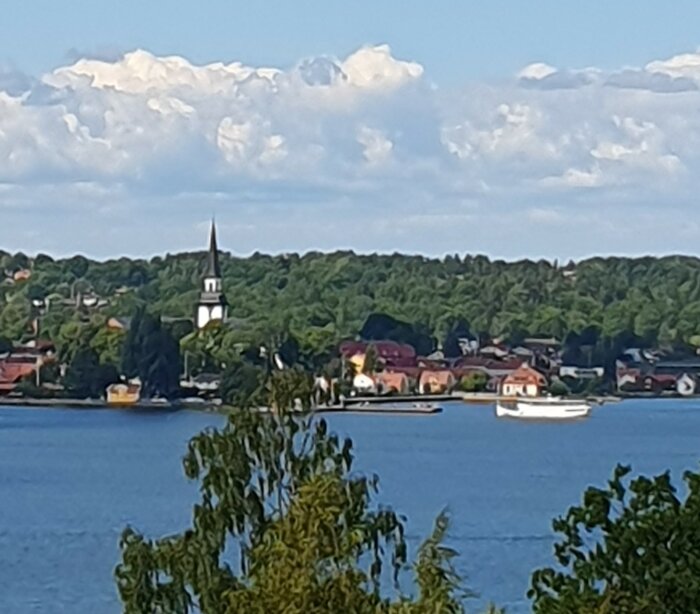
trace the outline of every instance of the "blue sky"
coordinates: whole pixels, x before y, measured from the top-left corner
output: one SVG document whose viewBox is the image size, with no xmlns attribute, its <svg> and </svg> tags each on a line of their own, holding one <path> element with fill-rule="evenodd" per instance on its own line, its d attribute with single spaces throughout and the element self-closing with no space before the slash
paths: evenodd
<svg viewBox="0 0 700 614">
<path fill-rule="evenodd" d="M 98 0 L 9 0 L 3 2 L 0 59 L 35 74 L 53 68 L 78 52 L 110 53 L 144 47 L 158 54 L 178 54 L 200 63 L 234 58 L 250 64 L 288 66 L 302 57 L 325 54 L 345 55 L 364 44 L 390 43 L 397 56 L 418 59 L 440 84 L 457 83 L 471 78 L 504 78 L 528 62 L 541 61 L 560 66 L 597 66 L 606 68 L 637 64 L 694 48 L 700 43 L 697 25 L 700 21 L 700 3 L 690 0 L 675 0 L 672 10 L 667 2 L 646 0 L 642 2 L 591 0 L 584 2 L 545 0 L 530 2 L 516 0 L 407 2 L 403 0 L 307 1 L 258 0 L 254 2 L 223 0 L 145 2 L 141 0 L 102 1 Z"/>
<path fill-rule="evenodd" d="M 659 2 L 429 2 L 162 2 L 6 1 L 0 13 L 0 167 L 0 248 L 63 254 L 79 251 L 93 256 L 140 255 L 199 248 L 206 242 L 207 220 L 216 213 L 223 247 L 238 253 L 346 249 L 435 253 L 476 252 L 507 258 L 578 258 L 597 253 L 696 253 L 700 238 L 695 195 L 700 187 L 700 54 L 700 3 L 682 0 L 669 5 Z"/>
</svg>

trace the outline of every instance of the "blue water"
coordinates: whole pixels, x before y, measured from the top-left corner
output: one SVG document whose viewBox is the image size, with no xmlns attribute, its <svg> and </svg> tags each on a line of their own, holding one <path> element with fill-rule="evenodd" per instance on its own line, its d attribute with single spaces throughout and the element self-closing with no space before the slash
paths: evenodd
<svg viewBox="0 0 700 614">
<path fill-rule="evenodd" d="M 700 454 L 700 401 L 629 401 L 599 408 L 588 420 L 567 424 L 497 421 L 491 407 L 451 404 L 438 416 L 331 415 L 331 427 L 355 440 L 358 469 L 377 472 L 381 477 L 380 499 L 406 515 L 412 543 L 428 533 L 435 515 L 446 506 L 454 520 L 449 542 L 461 552 L 458 567 L 484 601 L 492 600 L 514 612 L 529 611 L 525 593 L 532 568 L 552 563 L 551 519 L 578 501 L 583 490 L 588 484 L 603 484 L 617 461 L 633 464 L 636 471 L 651 473 L 671 469 L 677 479 L 685 468 L 696 468 Z M 0 408 L 0 613 L 116 613 L 120 611 L 112 575 L 118 556 L 118 538 L 127 523 L 154 538 L 186 527 L 197 489 L 182 476 L 180 461 L 187 439 L 204 427 L 221 423 L 221 417 L 193 412 L 143 413 L 126 411 Z"/>
</svg>

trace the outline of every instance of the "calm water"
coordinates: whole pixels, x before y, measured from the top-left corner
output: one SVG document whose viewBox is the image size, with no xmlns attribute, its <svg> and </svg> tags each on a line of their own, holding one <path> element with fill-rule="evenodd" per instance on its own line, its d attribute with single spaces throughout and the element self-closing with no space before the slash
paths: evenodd
<svg viewBox="0 0 700 614">
<path fill-rule="evenodd" d="M 604 483 L 617 461 L 632 463 L 636 470 L 647 473 L 671 469 L 678 478 L 683 469 L 696 467 L 700 454 L 700 401 L 630 401 L 598 409 L 589 420 L 569 424 L 525 423 L 496 420 L 490 407 L 451 405 L 439 416 L 410 417 L 335 415 L 329 419 L 334 429 L 355 439 L 359 468 L 378 472 L 382 480 L 381 498 L 408 516 L 410 536 L 415 540 L 429 532 L 434 516 L 445 506 L 453 516 L 451 542 L 461 553 L 459 567 L 483 598 L 509 607 L 509 612 L 529 611 L 524 597 L 531 569 L 551 562 L 551 519 L 576 502 L 586 485 Z M 196 491 L 182 476 L 179 460 L 190 437 L 204 427 L 222 422 L 217 416 L 186 412 L 169 414 L 94 410 L 28 409 L 0 408 L 0 611 L 4 613 L 115 613 L 120 611 L 111 574 L 118 557 L 117 539 L 127 523 L 154 537 L 185 527 Z"/>
</svg>

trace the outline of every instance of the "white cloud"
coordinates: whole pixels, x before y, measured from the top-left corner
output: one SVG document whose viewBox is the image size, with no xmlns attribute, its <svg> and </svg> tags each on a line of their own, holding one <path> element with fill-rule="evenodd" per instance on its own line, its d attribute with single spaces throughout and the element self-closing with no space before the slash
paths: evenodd
<svg viewBox="0 0 700 614">
<path fill-rule="evenodd" d="M 594 166 L 590 169 L 585 170 L 573 168 L 566 169 L 565 172 L 558 176 L 551 176 L 543 178 L 539 183 L 544 187 L 567 188 L 591 188 L 600 186 L 603 182 L 602 174 L 599 166 Z"/>
<path fill-rule="evenodd" d="M 646 65 L 645 70 L 651 73 L 660 73 L 668 75 L 672 77 L 685 77 L 691 79 L 700 79 L 700 53 L 687 53 L 677 55 L 665 60 L 658 60 L 650 62 Z"/>
<path fill-rule="evenodd" d="M 393 143 L 379 130 L 368 127 L 363 125 L 358 128 L 357 135 L 357 140 L 363 147 L 363 154 L 366 160 L 371 164 L 380 164 L 387 161 L 391 154 L 393 147 Z"/>
<path fill-rule="evenodd" d="M 195 66 L 180 56 L 157 57 L 144 50 L 137 50 L 125 54 L 121 59 L 113 62 L 91 59 L 82 59 L 70 66 L 62 67 L 43 77 L 43 82 L 56 88 L 69 87 L 77 88 L 88 87 L 103 89 L 112 88 L 117 91 L 131 93 L 143 93 L 157 90 L 166 91 L 182 88 L 192 88 L 202 94 L 217 94 L 226 93 L 232 85 L 250 78 L 261 78 L 272 80 L 281 72 L 275 69 L 266 68 L 254 69 L 235 62 L 230 64 L 216 63 L 203 66 Z"/>
<path fill-rule="evenodd" d="M 236 217 L 234 228 L 263 224 L 269 207 L 279 207 L 275 215 L 292 219 L 302 207 L 304 224 L 324 217 L 320 209 L 339 202 L 360 221 L 363 204 L 382 203 L 372 213 L 376 228 L 385 228 L 386 246 L 380 232 L 361 236 L 361 243 L 377 240 L 377 248 L 392 247 L 391 234 L 397 214 L 427 227 L 455 219 L 455 227 L 467 221 L 459 203 L 475 201 L 477 209 L 468 215 L 470 223 L 495 223 L 520 215 L 522 224 L 559 220 L 594 192 L 599 205 L 632 211 L 656 198 L 679 210 L 693 202 L 698 189 L 695 171 L 700 161 L 700 53 L 690 53 L 609 72 L 596 68 L 559 68 L 540 62 L 529 64 L 509 80 L 493 83 L 474 83 L 450 91 L 430 83 L 421 64 L 394 57 L 388 45 L 365 46 L 344 58 L 327 56 L 303 59 L 289 68 L 254 67 L 235 62 L 195 65 L 181 56 L 159 57 L 140 49 L 112 59 L 81 59 L 36 78 L 0 69 L 0 204 L 28 216 L 47 201 L 64 210 L 72 201 L 95 202 L 95 213 L 170 204 L 174 220 L 195 216 L 198 205 L 209 215 L 212 203 Z M 279 237 L 267 232 L 259 249 L 272 249 Z M 8 225 L 3 225 L 0 240 L 12 239 Z M 67 230 L 70 240 L 80 240 L 80 232 Z M 546 200 L 557 198 L 554 209 Z"/>
<path fill-rule="evenodd" d="M 530 79 L 541 80 L 557 72 L 556 68 L 545 63 L 539 62 L 526 65 L 517 75 L 518 79 Z"/>
<path fill-rule="evenodd" d="M 369 46 L 362 48 L 351 55 L 340 64 L 341 70 L 348 78 L 349 83 L 358 87 L 376 88 L 397 87 L 420 77 L 423 73 L 423 68 L 419 63 L 399 61 L 392 57 L 390 48 L 387 44 L 373 47 Z"/>
</svg>

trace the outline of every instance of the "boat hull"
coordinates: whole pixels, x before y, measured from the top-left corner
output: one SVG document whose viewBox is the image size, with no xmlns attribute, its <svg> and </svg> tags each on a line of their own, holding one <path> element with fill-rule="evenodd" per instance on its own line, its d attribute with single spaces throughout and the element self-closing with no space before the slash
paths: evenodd
<svg viewBox="0 0 700 614">
<path fill-rule="evenodd" d="M 519 401 L 509 404 L 499 401 L 496 406 L 496 415 L 499 417 L 508 417 L 522 419 L 549 420 L 567 420 L 581 418 L 588 416 L 591 410 L 591 405 L 582 401 L 577 401 L 567 402 L 563 401 L 551 402 Z"/>
</svg>

